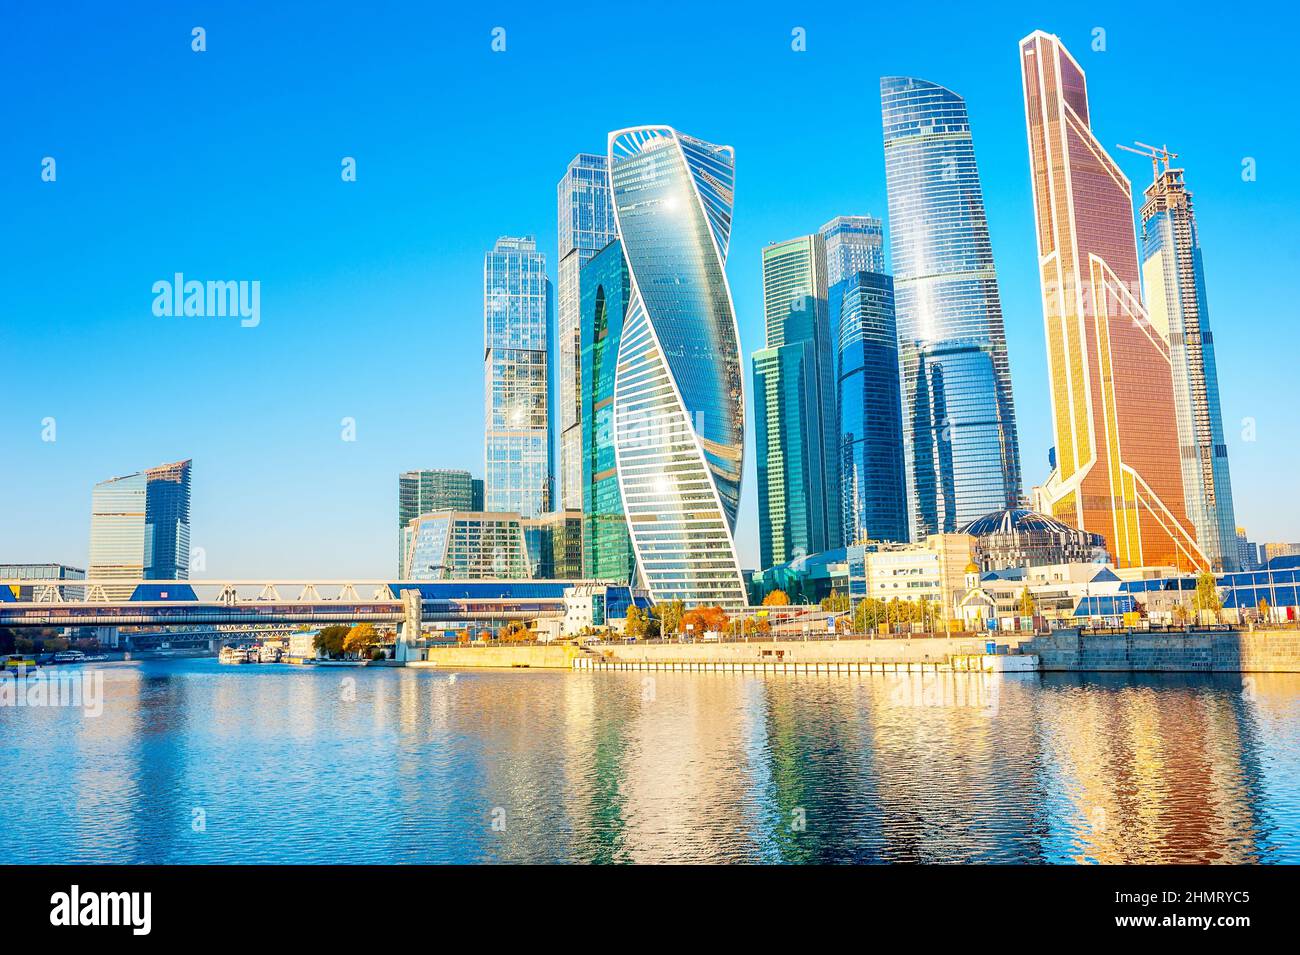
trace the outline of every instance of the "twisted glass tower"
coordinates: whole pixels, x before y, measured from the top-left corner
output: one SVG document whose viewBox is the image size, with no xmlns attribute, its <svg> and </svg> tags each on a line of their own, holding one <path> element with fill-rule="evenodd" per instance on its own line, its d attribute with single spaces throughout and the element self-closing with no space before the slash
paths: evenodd
<svg viewBox="0 0 1300 955">
<path fill-rule="evenodd" d="M 1003 319 L 973 142 L 964 99 L 946 88 L 914 77 L 887 77 L 880 80 L 896 314 L 902 378 L 902 409 L 907 487 L 912 540 L 950 531 L 979 516 L 1018 504 L 1021 483 L 1018 446 Z"/>
<path fill-rule="evenodd" d="M 730 234 L 734 181 L 734 154 L 731 147 L 713 145 L 662 126 L 642 126 L 611 132 L 608 152 L 616 221 L 631 281 L 631 294 L 618 354 L 614 404 L 616 461 L 619 484 L 637 563 L 654 600 L 739 609 L 747 602 L 733 537 L 740 496 L 743 443 L 743 389 L 738 330 L 724 268 Z"/>
</svg>

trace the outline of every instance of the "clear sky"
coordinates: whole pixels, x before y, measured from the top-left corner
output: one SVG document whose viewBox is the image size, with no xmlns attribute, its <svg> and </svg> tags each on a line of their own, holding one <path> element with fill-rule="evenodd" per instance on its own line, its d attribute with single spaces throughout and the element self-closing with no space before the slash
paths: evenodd
<svg viewBox="0 0 1300 955">
<path fill-rule="evenodd" d="M 1017 41 L 1036 27 L 1059 34 L 1088 72 L 1093 124 L 1103 142 L 1163 142 L 1181 154 L 1201 227 L 1238 519 L 1256 540 L 1300 540 L 1300 432 L 1296 412 L 1298 277 L 1293 106 L 1296 15 L 1281 5 L 1090 3 L 1086 5 L 747 3 L 738 15 L 710 3 L 474 4 L 455 12 L 429 2 L 14 4 L 0 42 L 4 86 L 0 175 L 0 561 L 87 562 L 91 485 L 166 460 L 194 458 L 192 542 L 206 551 L 208 576 L 389 576 L 395 568 L 396 474 L 413 467 L 461 467 L 482 475 L 482 254 L 500 234 L 535 234 L 556 275 L 556 183 L 574 152 L 603 152 L 609 129 L 660 122 L 737 149 L 737 196 L 729 268 L 745 358 L 762 344 L 760 248 L 813 230 L 835 214 L 886 213 L 878 77 L 909 74 L 947 85 L 968 99 L 1003 299 L 1026 484 L 1042 481 L 1051 439 Z M 152 284 L 179 272 L 196 279 L 261 281 L 261 325 L 243 329 L 237 319 L 155 317 Z M 751 425 L 739 536 L 743 564 L 758 563 Z M 1145 159 L 1115 153 L 1139 189 L 1151 176 Z M 791 51 L 792 28 L 806 28 L 807 52 Z M 356 158 L 357 182 L 341 180 L 342 158 Z M 191 51 L 194 26 L 206 28 L 206 53 Z M 495 26 L 506 28 L 506 52 L 490 51 Z M 1242 158 L 1256 160 L 1257 181 L 1242 181 Z M 56 181 L 40 180 L 45 156 L 56 159 Z M 355 441 L 342 441 L 342 418 L 355 419 Z M 1105 29 L 1105 51 L 1092 50 L 1094 27 Z"/>
</svg>

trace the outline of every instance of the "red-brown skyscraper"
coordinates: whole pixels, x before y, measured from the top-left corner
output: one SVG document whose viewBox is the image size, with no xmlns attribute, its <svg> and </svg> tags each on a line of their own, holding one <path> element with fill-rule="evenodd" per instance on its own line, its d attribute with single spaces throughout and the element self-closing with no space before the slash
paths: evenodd
<svg viewBox="0 0 1300 955">
<path fill-rule="evenodd" d="M 1105 536 L 1111 556 L 1118 566 L 1169 565 L 1195 570 L 1208 566 L 1185 512 L 1169 345 L 1161 331 L 1152 325 L 1140 300 L 1139 267 L 1130 183 L 1091 132 L 1084 72 L 1056 37 L 1038 30 L 1020 44 L 1055 438 L 1055 469 L 1041 491 L 1055 517 Z"/>
</svg>

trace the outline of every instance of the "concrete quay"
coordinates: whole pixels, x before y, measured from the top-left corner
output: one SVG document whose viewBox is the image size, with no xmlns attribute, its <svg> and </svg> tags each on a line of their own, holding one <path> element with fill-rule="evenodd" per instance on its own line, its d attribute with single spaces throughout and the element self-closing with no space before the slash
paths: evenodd
<svg viewBox="0 0 1300 955">
<path fill-rule="evenodd" d="M 686 672 L 804 672 L 827 673 L 959 671 L 1007 672 L 1033 670 L 1056 672 L 1300 672 L 1300 629 L 1282 628 L 1252 631 L 1229 630 L 1092 633 L 1064 630 L 1044 635 L 1001 633 L 975 636 L 869 639 L 776 640 L 678 644 L 611 643 L 588 646 L 522 644 L 518 645 L 434 647 L 421 651 L 425 659 L 407 662 L 407 666 L 453 669 L 494 668 L 502 669 L 667 670 Z M 987 642 L 998 644 L 998 654 L 986 653 Z"/>
</svg>

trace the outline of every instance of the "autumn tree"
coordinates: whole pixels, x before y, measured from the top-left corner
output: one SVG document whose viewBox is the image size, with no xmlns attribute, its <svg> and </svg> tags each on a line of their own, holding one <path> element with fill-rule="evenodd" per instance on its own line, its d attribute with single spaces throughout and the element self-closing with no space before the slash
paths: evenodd
<svg viewBox="0 0 1300 955">
<path fill-rule="evenodd" d="M 1020 615 L 1031 617 L 1036 613 L 1036 606 L 1034 598 L 1027 586 L 1022 589 L 1020 601 Z"/>
<path fill-rule="evenodd" d="M 531 639 L 531 635 L 526 623 L 519 621 L 511 621 L 500 629 L 497 635 L 497 639 L 503 642 L 525 642 Z"/>
<path fill-rule="evenodd" d="M 350 629 L 343 641 L 342 650 L 345 654 L 354 654 L 360 657 L 369 656 L 369 651 L 378 641 L 378 636 L 372 623 L 358 623 Z"/>
<path fill-rule="evenodd" d="M 686 612 L 681 619 L 681 628 L 683 633 L 688 632 L 697 637 L 708 631 L 717 631 L 722 632 L 726 630 L 729 618 L 724 610 L 719 606 L 698 607 Z"/>
<path fill-rule="evenodd" d="M 649 615 L 645 610 L 633 605 L 628 608 L 626 620 L 625 636 L 631 639 L 642 639 L 648 636 L 650 620 Z"/>
<path fill-rule="evenodd" d="M 775 589 L 766 595 L 762 602 L 762 606 L 788 606 L 790 602 L 789 598 L 785 591 L 779 589 Z"/>
</svg>

